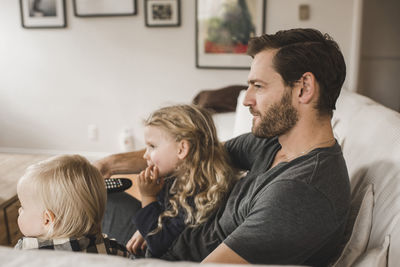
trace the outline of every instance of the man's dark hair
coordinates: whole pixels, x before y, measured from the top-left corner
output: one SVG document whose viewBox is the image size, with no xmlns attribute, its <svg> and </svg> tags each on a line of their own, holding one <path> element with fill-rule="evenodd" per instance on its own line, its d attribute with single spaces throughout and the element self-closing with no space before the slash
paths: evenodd
<svg viewBox="0 0 400 267">
<path fill-rule="evenodd" d="M 273 61 L 273 65 L 275 69 L 282 77 L 287 86 L 293 87 L 296 81 L 300 79 L 304 73 L 309 72 L 314 74 L 320 87 L 320 96 L 316 107 L 320 115 L 332 115 L 332 112 L 335 108 L 335 104 L 346 76 L 346 67 L 343 56 L 337 43 L 327 34 L 323 34 L 319 31 L 314 29 L 291 29 L 278 32 L 274 34 L 265 34 L 259 37 L 252 38 L 249 43 L 247 54 L 253 57 L 260 52 L 269 49 L 278 49 Z"/>
</svg>

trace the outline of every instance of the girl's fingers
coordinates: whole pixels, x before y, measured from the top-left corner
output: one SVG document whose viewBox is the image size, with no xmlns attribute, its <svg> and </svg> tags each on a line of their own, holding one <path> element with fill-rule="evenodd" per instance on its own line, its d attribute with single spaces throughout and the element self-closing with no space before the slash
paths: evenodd
<svg viewBox="0 0 400 267">
<path fill-rule="evenodd" d="M 139 248 L 140 244 L 139 240 L 136 239 L 133 245 L 132 249 L 134 254 L 138 254 L 139 252 Z"/>
<path fill-rule="evenodd" d="M 145 172 L 145 176 L 146 182 L 151 183 L 151 170 L 153 166 L 148 166 L 150 167 L 146 168 Z"/>
<path fill-rule="evenodd" d="M 153 179 L 155 180 L 159 178 L 159 170 L 157 166 L 156 165 L 153 169 Z"/>
<path fill-rule="evenodd" d="M 144 241 L 141 246 L 141 250 L 144 251 L 145 250 L 147 246 L 147 242 L 145 241 Z"/>
<path fill-rule="evenodd" d="M 154 165 L 150 165 L 152 166 L 149 166 L 143 171 L 139 174 L 139 182 L 143 185 L 147 185 L 155 183 L 159 185 L 159 184 L 163 184 L 163 180 L 160 176 L 159 178 L 159 168 Z"/>
<path fill-rule="evenodd" d="M 134 237 L 133 237 L 127 242 L 126 247 L 129 252 L 133 253 L 132 246 L 134 241 Z"/>
</svg>

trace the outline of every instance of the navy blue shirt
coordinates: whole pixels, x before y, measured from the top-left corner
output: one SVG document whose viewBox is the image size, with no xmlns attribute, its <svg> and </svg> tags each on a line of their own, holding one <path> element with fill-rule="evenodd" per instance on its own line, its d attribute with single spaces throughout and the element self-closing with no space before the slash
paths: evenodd
<svg viewBox="0 0 400 267">
<path fill-rule="evenodd" d="M 165 253 L 174 241 L 184 229 L 185 225 L 184 221 L 186 217 L 184 211 L 181 209 L 176 217 L 165 217 L 162 224 L 163 226 L 161 230 L 155 234 L 147 235 L 157 227 L 159 215 L 168 208 L 170 195 L 169 191 L 175 179 L 171 178 L 166 180 L 164 185 L 157 197 L 157 201 L 153 202 L 141 209 L 137 212 L 134 220 L 138 230 L 147 242 L 148 249 L 153 257 L 159 257 Z M 192 201 L 187 202 L 191 203 Z"/>
</svg>

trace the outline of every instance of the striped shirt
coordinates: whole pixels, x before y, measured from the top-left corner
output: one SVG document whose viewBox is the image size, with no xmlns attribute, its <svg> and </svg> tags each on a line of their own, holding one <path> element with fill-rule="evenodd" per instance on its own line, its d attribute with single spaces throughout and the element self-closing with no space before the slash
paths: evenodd
<svg viewBox="0 0 400 267">
<path fill-rule="evenodd" d="M 37 238 L 28 237 L 24 237 L 19 240 L 14 249 L 26 250 L 24 249 L 43 249 L 56 250 L 92 253 L 101 254 L 117 255 L 129 258 L 134 260 L 135 256 L 129 252 L 127 250 L 125 246 L 118 243 L 116 240 L 110 239 L 104 234 L 99 234 L 97 235 L 88 235 L 78 238 L 65 238 L 45 240 Z"/>
</svg>

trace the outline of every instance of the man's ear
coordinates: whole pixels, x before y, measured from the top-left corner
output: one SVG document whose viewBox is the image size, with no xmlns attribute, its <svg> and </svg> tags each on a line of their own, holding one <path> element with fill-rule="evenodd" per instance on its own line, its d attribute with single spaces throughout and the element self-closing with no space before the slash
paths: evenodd
<svg viewBox="0 0 400 267">
<path fill-rule="evenodd" d="M 43 225 L 46 227 L 50 227 L 54 224 L 55 220 L 55 216 L 53 212 L 49 210 L 46 210 L 43 215 Z"/>
<path fill-rule="evenodd" d="M 185 158 L 188 154 L 190 149 L 190 145 L 188 141 L 186 140 L 180 140 L 178 146 L 178 158 L 181 160 L 185 159 Z"/>
<path fill-rule="evenodd" d="M 297 91 L 299 102 L 305 104 L 309 103 L 314 99 L 317 94 L 317 82 L 313 73 L 309 72 L 305 72 L 300 80 L 300 83 L 298 91 Z"/>
</svg>

